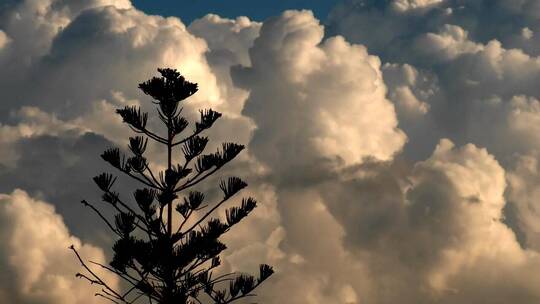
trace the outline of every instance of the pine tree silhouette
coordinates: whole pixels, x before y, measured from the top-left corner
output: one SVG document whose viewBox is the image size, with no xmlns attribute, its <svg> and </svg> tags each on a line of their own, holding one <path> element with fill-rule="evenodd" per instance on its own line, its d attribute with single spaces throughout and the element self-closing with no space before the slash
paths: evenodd
<svg viewBox="0 0 540 304">
<path fill-rule="evenodd" d="M 83 204 L 93 210 L 118 238 L 113 247 L 114 256 L 108 265 L 85 261 L 73 246 L 70 247 L 86 272 L 75 275 L 101 287 L 96 295 L 116 303 L 135 303 L 139 301 L 162 304 L 229 303 L 248 296 L 253 296 L 252 291 L 274 273 L 272 267 L 262 264 L 258 277 L 245 274 L 228 273 L 216 276 L 212 272 L 221 264 L 219 255 L 226 247 L 218 238 L 248 215 L 256 206 L 256 200 L 250 197 L 242 199 L 241 204 L 226 210 L 225 222 L 211 215 L 248 184 L 236 176 L 220 181 L 219 187 L 223 193 L 223 198 L 214 204 L 206 203 L 204 193 L 192 190 L 194 186 L 206 179 L 232 160 L 243 150 L 244 146 L 233 143 L 225 143 L 215 153 L 203 154 L 209 138 L 200 135 L 212 126 L 222 115 L 211 109 L 201 110 L 199 119 L 190 135 L 178 140 L 178 135 L 186 131 L 189 123 L 182 115 L 181 102 L 198 91 L 197 84 L 189 82 L 174 69 L 157 69 L 162 77 L 155 77 L 139 85 L 140 89 L 155 100 L 159 117 L 167 129 L 167 135 L 163 137 L 147 129 L 148 114 L 133 105 L 116 111 L 137 135 L 129 138 L 130 156 L 126 156 L 117 148 L 109 148 L 100 156 L 118 170 L 141 183 L 143 188 L 137 189 L 133 192 L 134 204 L 120 198 L 120 194 L 112 189 L 117 178 L 110 173 L 102 173 L 93 179 L 103 193 L 102 200 L 116 211 L 113 222 L 95 205 L 83 200 Z M 155 175 L 144 155 L 149 140 L 167 147 L 167 170 Z M 111 287 L 90 268 L 89 264 L 108 270 L 123 279 L 130 287 L 122 292 Z M 184 156 L 184 164 L 172 164 L 172 154 L 178 147 Z M 180 217 L 179 225 L 173 229 L 173 204 Z"/>
</svg>

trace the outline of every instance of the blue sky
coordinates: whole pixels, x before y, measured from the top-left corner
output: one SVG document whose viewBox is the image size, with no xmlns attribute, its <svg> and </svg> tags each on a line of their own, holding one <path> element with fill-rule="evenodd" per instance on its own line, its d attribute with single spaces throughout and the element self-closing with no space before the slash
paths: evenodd
<svg viewBox="0 0 540 304">
<path fill-rule="evenodd" d="M 150 14 L 157 14 L 167 16 L 176 16 L 181 18 L 184 22 L 189 24 L 193 20 L 209 13 L 214 13 L 224 17 L 232 18 L 243 15 L 248 16 L 254 20 L 261 21 L 270 16 L 279 15 L 283 10 L 290 9 L 311 9 L 319 19 L 324 20 L 331 8 L 338 1 L 332 0 L 281 0 L 277 1 L 263 0 L 258 1 L 246 0 L 204 0 L 198 1 L 164 0 L 134 0 L 133 3 L 136 7 Z"/>
</svg>

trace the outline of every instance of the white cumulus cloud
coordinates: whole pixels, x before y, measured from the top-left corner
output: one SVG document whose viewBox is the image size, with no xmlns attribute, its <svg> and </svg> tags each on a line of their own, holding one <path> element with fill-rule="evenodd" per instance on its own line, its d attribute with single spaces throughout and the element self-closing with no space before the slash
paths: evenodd
<svg viewBox="0 0 540 304">
<path fill-rule="evenodd" d="M 334 37 L 323 40 L 324 29 L 309 11 L 289 11 L 278 17 L 270 19 L 263 24 L 260 36 L 256 39 L 250 52 L 251 66 L 233 69 L 233 82 L 250 92 L 243 114 L 253 119 L 257 126 L 251 148 L 263 160 L 287 168 L 295 162 L 310 161 L 310 157 L 340 158 L 346 165 L 361 161 L 363 157 L 370 156 L 387 160 L 402 147 L 406 139 L 405 134 L 397 128 L 397 121 L 393 105 L 385 97 L 386 89 L 382 79 L 381 64 L 377 57 L 369 55 L 365 47 L 348 43 L 341 37 Z"/>
<path fill-rule="evenodd" d="M 233 270 L 254 270 L 260 261 L 274 265 L 278 273 L 259 290 L 261 303 L 336 303 L 340 304 L 379 303 L 430 304 L 480 303 L 488 298 L 494 303 L 538 304 L 538 258 L 540 210 L 538 206 L 539 96 L 538 17 L 536 1 L 497 1 L 489 5 L 484 1 L 397 0 L 385 2 L 350 0 L 336 6 L 325 29 L 310 11 L 288 11 L 259 23 L 243 16 L 232 20 L 209 14 L 187 26 L 175 17 L 149 16 L 133 7 L 129 1 L 46 1 L 14 1 L 0 8 L 0 82 L 3 97 L 0 106 L 0 192 L 11 193 L 0 197 L 0 235 L 5 242 L 0 248 L 0 264 L 7 274 L 0 274 L 0 301 L 19 303 L 93 303 L 94 297 L 84 296 L 93 288 L 71 277 L 79 269 L 66 247 L 73 241 L 86 256 L 104 261 L 103 252 L 69 234 L 66 224 L 81 238 L 110 242 L 110 236 L 96 226 L 90 213 L 81 218 L 73 202 L 93 193 L 90 179 L 99 169 L 99 152 L 108 144 L 124 144 L 129 130 L 120 125 L 113 108 L 135 103 L 149 109 L 151 105 L 136 85 L 156 74 L 155 67 L 177 67 L 188 79 L 199 83 L 201 90 L 186 105 L 185 112 L 191 115 L 200 107 L 211 106 L 225 114 L 210 134 L 212 141 L 237 141 L 250 147 L 227 171 L 252 182 L 252 193 L 262 205 L 226 239 L 225 268 Z M 64 217 L 66 226 L 49 205 L 29 195 L 51 202 Z M 160 149 L 150 151 L 152 158 L 160 156 Z"/>
<path fill-rule="evenodd" d="M 392 3 L 393 8 L 397 10 L 397 11 L 404 12 L 411 10 L 420 9 L 424 9 L 432 7 L 439 4 L 443 2 L 445 0 L 394 0 Z"/>
<path fill-rule="evenodd" d="M 84 244 L 77 238 L 70 234 L 61 217 L 55 212 L 54 207 L 47 203 L 30 197 L 26 192 L 17 189 L 10 194 L 0 194 L 0 240 L 2 244 L 0 248 L 0 263 L 2 270 L 0 277 L 0 293 L 3 302 L 27 304 L 42 303 L 50 304 L 79 303 L 88 304 L 101 303 L 102 299 L 92 296 L 95 292 L 100 291 L 99 287 L 91 286 L 87 282 L 75 277 L 76 272 L 83 272 L 81 265 L 68 247 L 73 244 L 83 257 L 101 263 L 105 263 L 105 256 L 101 249 L 89 244 Z M 113 287 L 118 287 L 117 279 L 109 273 L 99 270 L 95 271 Z"/>
</svg>

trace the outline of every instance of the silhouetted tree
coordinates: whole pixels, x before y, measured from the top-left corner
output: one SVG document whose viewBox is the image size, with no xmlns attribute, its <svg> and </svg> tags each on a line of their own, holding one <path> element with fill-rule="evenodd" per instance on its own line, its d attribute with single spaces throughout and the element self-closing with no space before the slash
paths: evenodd
<svg viewBox="0 0 540 304">
<path fill-rule="evenodd" d="M 129 138 L 129 149 L 132 155 L 126 156 L 117 148 L 109 148 L 100 157 L 124 174 L 141 183 L 143 187 L 133 192 L 133 204 L 112 189 L 117 177 L 104 172 L 93 179 L 103 193 L 102 200 L 115 209 L 114 222 L 95 205 L 83 200 L 83 204 L 93 210 L 118 238 L 113 247 L 114 256 L 108 265 L 85 261 L 73 246 L 70 247 L 86 271 L 76 276 L 103 287 L 96 295 L 117 303 L 133 303 L 140 300 L 159 304 L 228 303 L 252 295 L 252 291 L 273 273 L 272 267 L 262 264 L 258 277 L 244 274 L 228 273 L 217 276 L 212 271 L 221 264 L 219 255 L 226 247 L 218 238 L 249 214 L 257 206 L 254 198 L 244 198 L 238 206 L 227 209 L 224 221 L 212 216 L 215 211 L 248 184 L 236 176 L 220 181 L 219 187 L 223 193 L 221 200 L 212 204 L 205 202 L 205 194 L 191 188 L 206 179 L 232 160 L 243 150 L 244 146 L 233 143 L 224 143 L 216 153 L 203 154 L 209 139 L 200 134 L 211 127 L 221 114 L 211 109 L 200 110 L 200 119 L 189 134 L 180 140 L 176 137 L 188 130 L 189 121 L 182 115 L 181 102 L 198 91 L 197 84 L 189 82 L 174 69 L 158 69 L 161 75 L 140 84 L 139 88 L 154 99 L 159 117 L 168 131 L 164 137 L 147 129 L 148 114 L 135 106 L 127 106 L 116 111 L 137 135 Z M 155 175 L 144 155 L 149 140 L 167 147 L 167 169 Z M 114 289 L 90 268 L 90 264 L 108 270 L 123 279 L 130 286 L 123 292 Z M 183 164 L 173 164 L 173 153 L 178 147 L 184 157 Z M 173 228 L 173 205 L 180 218 L 179 224 Z"/>
</svg>

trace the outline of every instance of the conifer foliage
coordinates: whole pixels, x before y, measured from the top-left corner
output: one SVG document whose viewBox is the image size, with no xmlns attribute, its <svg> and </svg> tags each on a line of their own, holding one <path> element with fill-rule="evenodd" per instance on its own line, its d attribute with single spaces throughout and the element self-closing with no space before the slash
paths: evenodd
<svg viewBox="0 0 540 304">
<path fill-rule="evenodd" d="M 274 273 L 269 265 L 261 265 L 257 276 L 233 273 L 216 275 L 216 268 L 221 264 L 219 254 L 227 248 L 218 238 L 252 212 L 258 203 L 251 197 L 242 199 L 240 204 L 226 210 L 224 221 L 215 215 L 216 210 L 248 185 L 238 177 L 230 177 L 222 180 L 218 185 L 223 194 L 218 202 L 208 202 L 204 193 L 192 189 L 231 161 L 243 150 L 244 146 L 233 143 L 224 143 L 218 151 L 211 153 L 204 152 L 209 139 L 201 134 L 212 127 L 222 114 L 210 109 L 201 110 L 199 120 L 188 133 L 189 122 L 182 114 L 182 102 L 197 92 L 197 84 L 189 82 L 175 69 L 157 69 L 162 77 L 154 77 L 138 86 L 142 91 L 154 99 L 159 117 L 168 132 L 164 136 L 147 129 L 148 114 L 133 105 L 116 111 L 137 135 L 129 138 L 129 155 L 125 155 L 117 148 L 109 148 L 100 156 L 111 166 L 140 183 L 141 188 L 135 190 L 130 198 L 124 198 L 113 190 L 117 177 L 109 173 L 103 173 L 93 178 L 102 193 L 102 200 L 114 210 L 114 218 L 104 214 L 102 207 L 83 200 L 83 204 L 95 212 L 117 237 L 113 250 L 114 255 L 108 266 L 85 260 L 72 245 L 71 248 L 84 269 L 84 273 L 78 273 L 77 276 L 101 287 L 101 291 L 95 294 L 114 303 L 128 303 L 185 304 L 205 303 L 226 304 L 252 295 L 253 290 Z M 144 154 L 150 141 L 167 147 L 167 169 L 155 174 Z M 118 275 L 129 287 L 124 291 L 114 290 L 91 267 L 99 267 Z M 183 164 L 173 164 L 173 153 L 183 153 Z M 178 213 L 179 223 L 173 225 L 173 211 Z"/>
</svg>

